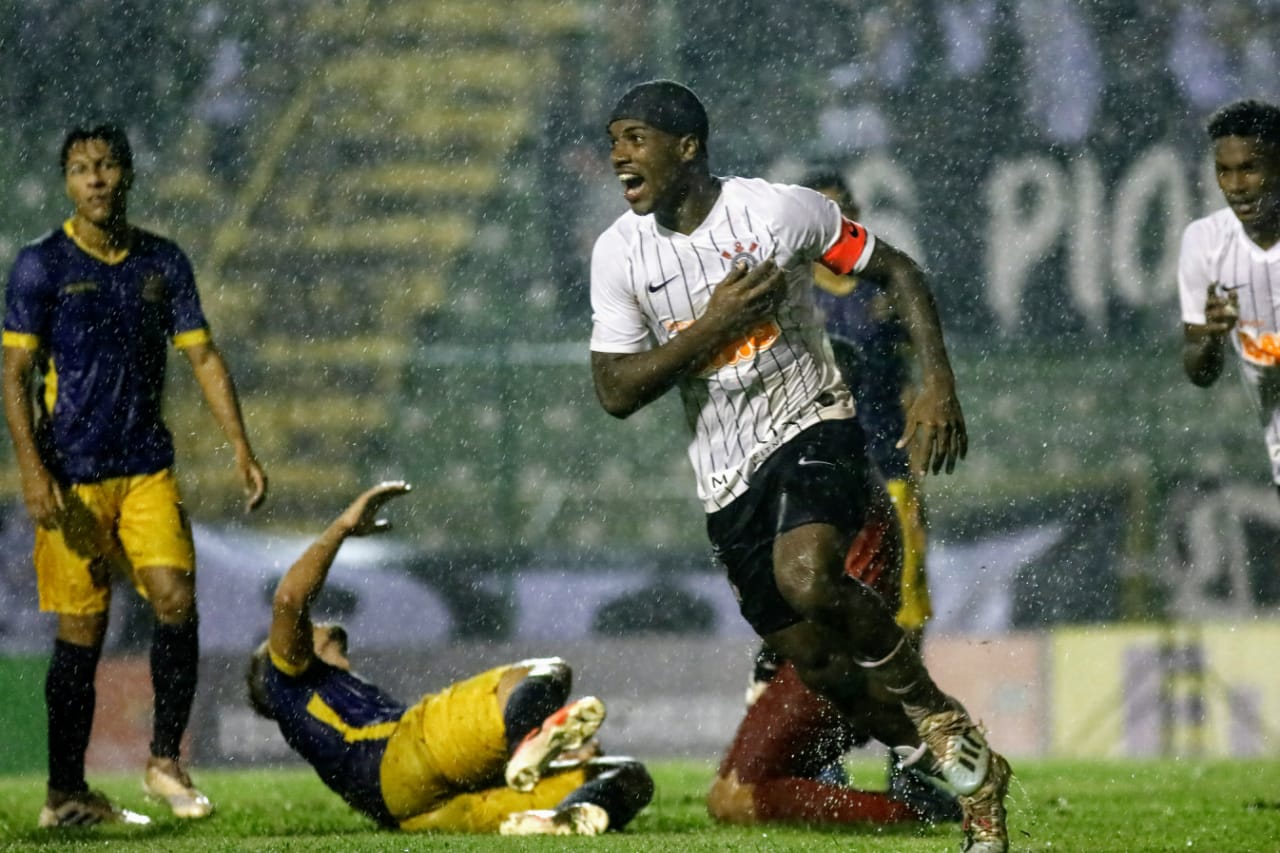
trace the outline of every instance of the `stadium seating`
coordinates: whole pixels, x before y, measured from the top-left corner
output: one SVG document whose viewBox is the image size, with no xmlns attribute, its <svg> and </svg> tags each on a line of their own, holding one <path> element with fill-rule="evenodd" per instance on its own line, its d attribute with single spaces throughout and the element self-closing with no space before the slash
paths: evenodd
<svg viewBox="0 0 1280 853">
<path fill-rule="evenodd" d="M 555 78 L 561 40 L 581 32 L 585 19 L 580 5 L 552 0 L 370 0 L 308 3 L 287 69 L 266 61 L 252 73 L 275 92 L 284 78 L 297 84 L 261 113 L 252 133 L 252 165 L 239 189 L 222 193 L 196 168 L 176 168 L 157 191 L 158 220 L 172 213 L 180 225 L 164 229 L 186 245 L 198 263 L 205 306 L 241 390 L 252 439 L 273 481 L 272 522 L 299 525 L 329 503 L 326 493 L 388 470 L 388 452 L 397 423 L 392 413 L 421 329 L 446 315 L 455 327 L 484 313 L 484 299 L 454 277 L 459 258 L 484 241 L 505 239 L 483 215 L 504 192 L 510 157 L 536 133 L 548 81 Z M 199 392 L 178 370 L 170 393 L 183 401 L 168 406 L 196 512 L 214 516 L 234 512 L 240 499 L 220 437 L 200 405 L 188 405 Z M 186 147 L 199 151 L 198 128 Z"/>
</svg>

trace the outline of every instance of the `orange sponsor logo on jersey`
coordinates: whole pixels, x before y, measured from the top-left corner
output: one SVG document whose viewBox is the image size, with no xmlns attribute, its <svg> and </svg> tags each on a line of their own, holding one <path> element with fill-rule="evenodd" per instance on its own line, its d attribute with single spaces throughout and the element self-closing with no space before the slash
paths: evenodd
<svg viewBox="0 0 1280 853">
<path fill-rule="evenodd" d="M 1272 332 L 1264 333 L 1255 337 L 1244 330 L 1240 330 L 1238 334 L 1242 353 L 1247 360 L 1253 363 L 1264 366 L 1273 366 L 1280 363 L 1280 334 Z"/>
<path fill-rule="evenodd" d="M 775 320 L 769 319 L 752 328 L 746 335 L 721 349 L 708 363 L 701 373 L 704 375 L 713 373 L 724 367 L 737 364 L 742 361 L 753 359 L 757 354 L 770 348 L 782 334 Z M 673 336 L 691 325 L 693 321 L 667 321 L 664 325 Z"/>
</svg>

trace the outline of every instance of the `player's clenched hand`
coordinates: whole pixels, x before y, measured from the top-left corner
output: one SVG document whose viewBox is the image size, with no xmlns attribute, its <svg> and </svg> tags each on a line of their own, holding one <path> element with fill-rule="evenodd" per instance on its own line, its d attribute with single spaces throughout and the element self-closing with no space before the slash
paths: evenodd
<svg viewBox="0 0 1280 853">
<path fill-rule="evenodd" d="M 392 528 L 388 520 L 376 518 L 383 505 L 393 498 L 405 494 L 411 490 L 411 486 L 402 480 L 382 483 L 362 493 L 343 513 L 337 521 L 351 536 L 362 536 L 386 532 Z"/>
<path fill-rule="evenodd" d="M 266 497 L 268 481 L 265 473 L 255 458 L 249 457 L 238 462 L 239 473 L 244 486 L 244 491 L 246 498 L 246 512 L 250 512 L 261 506 Z"/>
<path fill-rule="evenodd" d="M 25 472 L 21 479 L 22 490 L 24 503 L 33 522 L 39 527 L 50 530 L 58 529 L 65 509 L 65 503 L 61 486 L 45 468 L 39 466 L 38 470 Z"/>
<path fill-rule="evenodd" d="M 720 323 L 728 335 L 744 334 L 753 328 L 762 320 L 775 314 L 785 299 L 789 285 L 784 272 L 772 257 L 750 268 L 744 263 L 735 264 L 726 277 L 716 285 L 702 319 Z"/>
<path fill-rule="evenodd" d="M 946 472 L 951 474 L 957 462 L 967 454 L 967 432 L 961 408 L 952 386 L 925 385 L 919 389 L 906 412 L 905 429 L 897 444 L 899 448 L 910 446 L 909 452 L 911 469 L 918 474 Z"/>
<path fill-rule="evenodd" d="M 1209 285 L 1206 296 L 1205 311 L 1205 327 L 1208 332 L 1220 335 L 1228 333 L 1237 323 L 1239 316 L 1238 291 L 1234 288 L 1228 291 L 1223 290 L 1215 281 Z"/>
</svg>

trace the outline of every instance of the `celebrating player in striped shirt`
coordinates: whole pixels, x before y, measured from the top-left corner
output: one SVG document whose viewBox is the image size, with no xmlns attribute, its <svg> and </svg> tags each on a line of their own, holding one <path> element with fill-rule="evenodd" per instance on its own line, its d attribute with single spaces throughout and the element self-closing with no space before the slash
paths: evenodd
<svg viewBox="0 0 1280 853">
<path fill-rule="evenodd" d="M 592 257 L 592 370 L 597 395 L 607 412 L 623 418 L 678 386 L 693 439 L 689 450 L 712 542 L 738 595 L 743 615 L 765 641 L 794 665 L 802 681 L 844 710 L 845 693 L 862 694 L 863 678 L 883 701 L 900 703 L 960 797 L 972 851 L 998 853 L 1007 850 L 1004 802 L 1010 771 L 958 702 L 938 689 L 886 603 L 869 585 L 844 573 L 845 555 L 889 547 L 867 522 L 884 489 L 870 469 L 851 394 L 840 377 L 813 302 L 811 264 L 818 260 L 840 275 L 856 271 L 886 282 L 901 309 L 921 366 L 921 389 L 910 408 L 901 442 L 911 442 L 916 470 L 950 471 L 966 451 L 966 433 L 932 297 L 915 262 L 841 215 L 835 203 L 810 189 L 711 174 L 707 155 L 708 121 L 702 105 L 690 90 L 673 81 L 653 81 L 636 86 L 622 97 L 608 118 L 612 163 L 630 208 L 598 238 Z"/>
<path fill-rule="evenodd" d="M 1212 116 L 1206 128 L 1213 145 L 1217 181 L 1228 206 L 1191 223 L 1184 232 L 1177 269 L 1184 333 L 1183 361 L 1187 376 L 1198 386 L 1207 387 L 1217 380 L 1224 366 L 1225 342 L 1229 339 L 1240 360 L 1242 377 L 1260 411 L 1273 481 L 1280 486 L 1280 348 L 1280 106 L 1249 100 L 1228 104 Z"/>
</svg>

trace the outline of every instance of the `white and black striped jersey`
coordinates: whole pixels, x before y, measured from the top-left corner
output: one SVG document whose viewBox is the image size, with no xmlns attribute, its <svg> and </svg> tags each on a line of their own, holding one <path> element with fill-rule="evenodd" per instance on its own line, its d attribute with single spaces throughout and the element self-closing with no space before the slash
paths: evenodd
<svg viewBox="0 0 1280 853">
<path fill-rule="evenodd" d="M 637 353 L 664 344 L 703 314 L 714 288 L 739 260 L 753 265 L 772 256 L 787 273 L 789 295 L 779 313 L 721 352 L 701 374 L 681 380 L 679 389 L 692 439 L 688 453 L 697 479 L 698 493 L 708 513 L 720 509 L 746 490 L 751 475 L 772 452 L 806 428 L 820 421 L 853 417 L 853 401 L 834 364 L 829 345 L 813 304 L 811 263 L 820 260 L 840 274 L 862 271 L 875 248 L 875 238 L 859 225 L 843 218 L 834 202 L 810 189 L 730 176 L 722 180 L 720 196 L 702 224 L 690 236 L 667 230 L 651 215 L 622 214 L 596 241 L 591 265 L 592 351 L 604 353 Z"/>
<path fill-rule="evenodd" d="M 1206 322 L 1205 307 L 1208 288 L 1213 283 L 1223 290 L 1236 292 L 1239 304 L 1239 320 L 1229 338 L 1241 362 L 1241 374 L 1250 393 L 1259 408 L 1274 481 L 1280 485 L 1280 244 L 1262 250 L 1249 237 L 1231 208 L 1224 208 L 1206 217 L 1194 221 L 1184 230 L 1179 257 L 1178 279 L 1183 323 L 1201 325 Z"/>
</svg>

